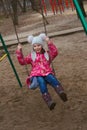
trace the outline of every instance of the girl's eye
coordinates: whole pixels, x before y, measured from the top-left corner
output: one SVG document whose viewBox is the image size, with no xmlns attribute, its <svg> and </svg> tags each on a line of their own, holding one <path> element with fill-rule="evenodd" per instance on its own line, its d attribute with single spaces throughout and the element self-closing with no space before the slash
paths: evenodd
<svg viewBox="0 0 87 130">
<path fill-rule="evenodd" d="M 38 45 L 38 47 L 41 47 L 41 45 Z"/>
<path fill-rule="evenodd" d="M 33 46 L 36 47 L 36 45 Z"/>
</svg>

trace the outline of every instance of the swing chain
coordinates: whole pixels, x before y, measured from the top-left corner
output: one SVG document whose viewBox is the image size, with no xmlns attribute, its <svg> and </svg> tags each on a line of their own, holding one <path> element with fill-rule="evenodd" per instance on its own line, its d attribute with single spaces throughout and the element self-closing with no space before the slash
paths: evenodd
<svg viewBox="0 0 87 130">
<path fill-rule="evenodd" d="M 12 20 L 13 25 L 16 36 L 18 43 L 19 44 L 21 44 L 18 36 L 16 25 L 15 25 L 13 17 L 11 13 L 10 1 L 8 0 L 8 11 L 10 16 Z M 27 75 L 29 76 L 28 67 L 27 69 L 27 64 L 25 62 L 25 67 Z M 23 52 L 22 50 L 23 60 L 24 58 Z"/>
</svg>

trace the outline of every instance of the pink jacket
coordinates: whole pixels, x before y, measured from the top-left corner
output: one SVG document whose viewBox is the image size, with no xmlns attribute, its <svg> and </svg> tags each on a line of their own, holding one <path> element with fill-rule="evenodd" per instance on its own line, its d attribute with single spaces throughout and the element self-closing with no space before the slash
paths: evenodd
<svg viewBox="0 0 87 130">
<path fill-rule="evenodd" d="M 49 40 L 48 49 L 49 47 L 49 51 L 47 51 L 51 60 L 47 60 L 44 55 L 45 54 L 36 53 L 36 57 L 35 61 L 32 60 L 31 53 L 25 57 L 23 57 L 22 52 L 18 50 L 16 50 L 17 58 L 20 64 L 23 65 L 27 64 L 31 64 L 32 68 L 30 74 L 31 75 L 27 77 L 26 82 L 28 86 L 30 83 L 30 78 L 33 76 L 45 76 L 51 73 L 53 74 L 53 71 L 50 64 L 51 64 L 51 61 L 58 55 L 58 51 L 56 47 L 51 40 L 50 42 Z"/>
</svg>

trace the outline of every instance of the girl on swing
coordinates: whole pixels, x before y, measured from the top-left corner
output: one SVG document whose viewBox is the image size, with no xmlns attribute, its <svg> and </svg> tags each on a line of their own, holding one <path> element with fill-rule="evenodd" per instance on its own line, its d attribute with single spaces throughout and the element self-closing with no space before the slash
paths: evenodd
<svg viewBox="0 0 87 130">
<path fill-rule="evenodd" d="M 32 89 L 38 86 L 42 95 L 42 97 L 48 106 L 50 110 L 53 110 L 56 104 L 52 99 L 50 93 L 48 92 L 47 83 L 49 83 L 53 88 L 58 95 L 64 103 L 65 102 L 67 101 L 67 96 L 61 84 L 56 78 L 54 75 L 54 73 L 51 67 L 51 61 L 58 55 L 58 51 L 56 47 L 53 43 L 53 41 L 48 38 L 50 37 L 48 37 L 43 33 L 39 34 L 41 35 L 35 36 L 35 37 L 31 35 L 31 36 L 28 37 L 28 42 L 32 44 L 33 51 L 32 49 L 32 51 L 28 56 L 24 57 L 23 58 L 22 50 L 22 46 L 19 44 L 16 51 L 17 57 L 18 60 L 21 65 L 30 64 L 31 64 L 32 68 L 31 72 L 26 81 L 27 84 L 30 89 Z M 44 41 L 47 42 L 49 50 L 47 51 L 46 52 L 44 48 L 43 47 Z"/>
</svg>

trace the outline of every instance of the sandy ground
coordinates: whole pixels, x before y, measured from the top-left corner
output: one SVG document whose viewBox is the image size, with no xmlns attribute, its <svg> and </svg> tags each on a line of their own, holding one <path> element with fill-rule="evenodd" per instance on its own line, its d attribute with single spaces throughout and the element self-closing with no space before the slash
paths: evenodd
<svg viewBox="0 0 87 130">
<path fill-rule="evenodd" d="M 87 130 L 87 56 L 86 58 L 87 52 L 87 37 L 84 32 L 79 32 L 74 34 L 58 37 L 53 38 L 55 44 L 58 48 L 59 52 L 59 56 L 54 59 L 53 64 L 56 74 L 57 78 L 60 80 L 68 96 L 68 101 L 64 104 L 52 88 L 51 86 L 48 86 L 49 91 L 52 96 L 53 99 L 57 104 L 54 110 L 50 111 L 42 99 L 40 94 L 39 89 L 37 89 L 33 91 L 28 89 L 25 84 L 25 80 L 27 76 L 26 70 L 24 66 L 20 66 L 16 58 L 15 53 L 17 46 L 13 46 L 9 48 L 8 49 L 14 65 L 18 74 L 23 85 L 21 89 L 17 81 L 10 64 L 9 63 L 8 58 L 6 58 L 1 62 L 0 63 L 0 130 Z M 59 23 L 58 21 L 60 29 L 64 29 L 76 26 L 76 25 L 81 26 L 81 24 L 77 19 L 76 15 L 73 14 L 68 16 L 64 15 L 60 16 Z M 24 44 L 23 47 L 23 51 L 24 55 L 26 55 L 30 52 L 31 48 L 32 47 L 28 44 Z M 7 35 L 6 29 L 2 29 L 3 33 L 3 35 Z M 70 20 L 66 26 L 66 23 L 65 19 L 66 17 Z M 64 23 L 65 26 L 60 27 L 61 22 L 61 18 L 62 20 L 62 25 L 64 21 L 65 25 Z M 3 50 L 1 50 L 1 55 L 3 52 Z M 29 67 L 28 65 L 29 69 L 30 71 L 30 65 Z M 9 35 L 11 31 L 7 31 L 10 32 Z M 76 21 L 78 22 L 73 22 Z"/>
</svg>

